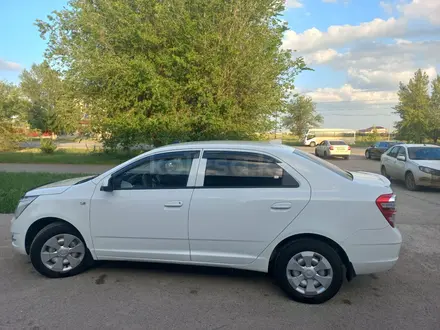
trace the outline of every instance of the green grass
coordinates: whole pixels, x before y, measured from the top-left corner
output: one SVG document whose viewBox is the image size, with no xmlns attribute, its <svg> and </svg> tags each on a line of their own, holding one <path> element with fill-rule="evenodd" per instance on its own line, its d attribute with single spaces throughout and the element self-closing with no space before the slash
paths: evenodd
<svg viewBox="0 0 440 330">
<path fill-rule="evenodd" d="M 19 200 L 25 193 L 33 188 L 49 183 L 71 178 L 86 176 L 89 174 L 54 173 L 40 173 L 20 172 L 16 173 L 6 172 L 0 172 L 0 213 L 13 213 Z"/>
<path fill-rule="evenodd" d="M 128 152 L 111 153 L 97 152 L 88 152 L 83 150 L 73 149 L 67 149 L 57 150 L 52 154 L 46 154 L 42 153 L 37 149 L 28 149 L 18 152 L 0 152 L 0 163 L 32 163 L 55 164 L 119 164 L 135 156 L 140 153 Z"/>
</svg>

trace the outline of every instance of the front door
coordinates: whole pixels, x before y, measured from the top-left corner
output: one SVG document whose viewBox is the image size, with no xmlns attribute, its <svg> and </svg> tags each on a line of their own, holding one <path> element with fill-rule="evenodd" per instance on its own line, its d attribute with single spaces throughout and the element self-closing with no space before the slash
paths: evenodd
<svg viewBox="0 0 440 330">
<path fill-rule="evenodd" d="M 310 187 L 307 181 L 289 166 L 276 160 L 270 156 L 252 152 L 230 151 L 205 151 L 199 167 L 196 186 L 191 203 L 189 218 L 189 231 L 191 255 L 192 261 L 226 264 L 247 264 L 253 262 L 258 256 L 295 218 L 310 200 Z"/>
<path fill-rule="evenodd" d="M 98 185 L 91 201 L 91 230 L 95 252 L 99 259 L 165 260 L 186 261 L 190 259 L 189 252 L 188 229 L 188 212 L 195 179 L 200 151 L 188 151 L 184 152 L 170 152 L 153 155 L 129 165 L 111 176 L 111 182 L 114 191 L 104 191 L 100 190 L 106 179 Z"/>
</svg>

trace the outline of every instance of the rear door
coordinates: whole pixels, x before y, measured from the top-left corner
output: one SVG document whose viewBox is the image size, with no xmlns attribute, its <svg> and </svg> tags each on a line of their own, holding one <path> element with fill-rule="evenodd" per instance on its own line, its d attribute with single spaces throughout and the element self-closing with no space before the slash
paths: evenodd
<svg viewBox="0 0 440 330">
<path fill-rule="evenodd" d="M 247 264 L 253 262 L 258 256 L 306 206 L 310 198 L 310 187 L 307 181 L 288 165 L 270 156 L 254 152 L 209 150 L 204 152 L 200 163 L 196 184 L 191 203 L 189 215 L 189 233 L 191 257 L 191 261 L 225 264 Z"/>
<path fill-rule="evenodd" d="M 394 178 L 396 178 L 396 165 L 397 159 L 396 161 L 397 153 L 399 148 L 400 147 L 396 146 L 392 148 L 384 155 L 383 162 L 383 163 L 386 169 L 388 175 Z"/>
</svg>

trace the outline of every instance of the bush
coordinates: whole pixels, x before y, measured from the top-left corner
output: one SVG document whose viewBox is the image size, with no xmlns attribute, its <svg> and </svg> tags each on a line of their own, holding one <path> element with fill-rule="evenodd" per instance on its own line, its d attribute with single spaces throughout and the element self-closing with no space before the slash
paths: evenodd
<svg viewBox="0 0 440 330">
<path fill-rule="evenodd" d="M 57 148 L 56 144 L 50 139 L 41 139 L 40 142 L 40 149 L 43 153 L 48 154 L 52 154 Z"/>
</svg>

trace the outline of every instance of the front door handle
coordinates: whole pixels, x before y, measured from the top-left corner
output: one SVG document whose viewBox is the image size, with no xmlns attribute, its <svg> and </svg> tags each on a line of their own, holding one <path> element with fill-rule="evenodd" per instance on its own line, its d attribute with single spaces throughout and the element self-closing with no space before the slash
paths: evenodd
<svg viewBox="0 0 440 330">
<path fill-rule="evenodd" d="M 183 206 L 183 202 L 181 201 L 169 201 L 171 202 L 167 202 L 164 206 L 170 208 L 179 208 Z"/>
<path fill-rule="evenodd" d="M 271 209 L 276 210 L 283 210 L 290 209 L 292 205 L 291 204 L 290 202 L 282 202 L 278 203 L 274 203 L 271 207 Z"/>
</svg>

